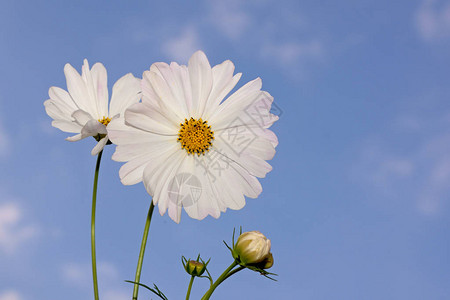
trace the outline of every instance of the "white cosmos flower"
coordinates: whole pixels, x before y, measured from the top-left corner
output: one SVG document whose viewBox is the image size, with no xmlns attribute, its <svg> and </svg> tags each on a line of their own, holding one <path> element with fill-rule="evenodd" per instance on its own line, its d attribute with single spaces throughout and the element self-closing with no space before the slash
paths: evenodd
<svg viewBox="0 0 450 300">
<path fill-rule="evenodd" d="M 120 78 L 113 86 L 111 101 L 108 110 L 108 98 L 107 75 L 106 69 L 100 62 L 93 65 L 90 70 L 88 62 L 85 58 L 82 68 L 82 72 L 81 76 L 70 64 L 66 64 L 64 68 L 68 92 L 58 87 L 52 87 L 48 90 L 50 99 L 44 102 L 45 109 L 48 115 L 53 118 L 52 125 L 53 126 L 63 131 L 77 134 L 66 139 L 69 141 L 78 141 L 90 136 L 95 137 L 98 142 L 91 152 L 92 155 L 96 155 L 101 151 L 108 141 L 108 139 L 106 127 L 111 120 L 122 116 L 127 107 L 138 102 L 140 98 L 140 80 L 136 78 L 130 73 Z"/>
<path fill-rule="evenodd" d="M 117 146 L 112 158 L 117 161 L 128 162 L 121 167 L 119 174 L 123 184 L 130 185 L 143 181 L 144 185 L 158 207 L 161 215 L 168 211 L 169 216 L 176 222 L 180 221 L 182 206 L 190 217 L 201 220 L 208 215 L 218 218 L 227 208 L 240 209 L 245 205 L 245 196 L 255 198 L 263 191 L 257 177 L 264 177 L 272 168 L 266 161 L 273 158 L 278 141 L 274 133 L 268 129 L 278 118 L 269 112 L 273 99 L 267 92 L 261 91 L 261 80 L 258 78 L 248 83 L 224 100 L 240 79 L 241 73 L 234 75 L 234 64 L 228 60 L 212 68 L 203 52 L 198 51 L 191 57 L 187 66 L 174 63 L 168 64 L 159 62 L 152 65 L 149 71 L 144 71 L 142 83 L 142 102 L 131 106 L 126 110 L 124 120 L 113 120 L 107 128 L 109 137 Z"/>
</svg>

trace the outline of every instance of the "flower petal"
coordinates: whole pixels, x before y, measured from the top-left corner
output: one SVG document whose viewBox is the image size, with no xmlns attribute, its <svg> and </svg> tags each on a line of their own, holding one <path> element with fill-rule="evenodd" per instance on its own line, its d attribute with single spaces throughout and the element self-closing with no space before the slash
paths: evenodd
<svg viewBox="0 0 450 300">
<path fill-rule="evenodd" d="M 108 117 L 108 99 L 109 99 L 107 83 L 107 72 L 103 64 L 99 63 L 95 63 L 91 69 L 90 74 L 92 82 L 92 92 L 94 93 L 97 105 L 98 113 L 98 118 Z M 87 60 L 86 61 L 87 64 Z"/>
<path fill-rule="evenodd" d="M 125 112 L 125 120 L 126 124 L 145 131 L 154 133 L 158 134 L 175 136 L 178 135 L 179 125 L 172 121 L 167 119 L 163 114 L 156 110 L 150 107 L 144 103 L 137 103 L 128 108 Z"/>
<path fill-rule="evenodd" d="M 162 78 L 164 82 L 158 82 L 155 90 L 163 101 L 175 111 L 181 110 L 179 113 L 182 119 L 189 117 L 187 103 L 191 101 L 191 93 L 189 79 L 186 68 L 184 69 L 174 62 L 170 66 L 165 63 L 159 62 L 153 64 L 149 70 L 157 74 Z"/>
<path fill-rule="evenodd" d="M 79 125 L 83 126 L 88 122 L 95 119 L 87 112 L 82 110 L 78 110 L 74 112 L 73 112 L 72 116 Z"/>
<path fill-rule="evenodd" d="M 50 87 L 48 94 L 49 94 L 50 99 L 54 100 L 56 104 L 57 103 L 64 103 L 65 105 L 69 110 L 73 112 L 75 110 L 79 109 L 78 107 L 71 97 L 68 92 L 58 87 Z M 71 115 L 71 114 L 72 113 L 68 114 Z"/>
<path fill-rule="evenodd" d="M 211 116 L 209 120 L 214 126 L 214 130 L 217 130 L 225 128 L 239 116 L 245 114 L 247 107 L 259 100 L 261 93 L 261 80 L 257 78 L 242 87 L 222 103 L 220 104 L 218 108 Z"/>
<path fill-rule="evenodd" d="M 66 64 L 64 68 L 64 74 L 65 72 L 67 86 L 69 93 L 76 105 L 81 109 L 95 116 L 99 115 L 98 114 L 95 99 L 92 99 L 89 94 L 85 82 L 78 72 L 69 64 Z"/>
<path fill-rule="evenodd" d="M 212 68 L 213 86 L 207 102 L 203 116 L 203 119 L 209 119 L 210 115 L 216 110 L 221 102 L 224 98 L 235 86 L 241 77 L 241 72 L 233 76 L 234 69 L 235 69 L 234 65 L 231 61 L 227 60 L 221 64 L 217 65 Z"/>
<path fill-rule="evenodd" d="M 146 143 L 144 144 L 157 142 L 162 139 L 170 139 L 174 140 L 173 136 L 167 136 L 159 135 L 151 133 L 129 126 L 124 123 L 124 118 L 113 119 L 107 126 L 107 130 L 109 138 L 114 144 L 119 145 L 131 145 L 133 148 L 135 144 Z"/>
<path fill-rule="evenodd" d="M 87 137 L 88 136 L 83 136 L 81 133 L 70 137 L 67 137 L 66 140 L 69 141 L 73 142 L 78 141 L 82 139 Z"/>
<path fill-rule="evenodd" d="M 173 96 L 164 79 L 160 74 L 153 71 L 146 71 L 143 75 L 143 80 L 148 82 L 151 86 L 155 94 L 152 96 L 157 98 L 153 99 L 155 100 L 160 111 L 170 119 L 173 120 L 177 120 L 176 122 L 182 121 L 186 116 L 182 109 L 177 103 Z M 152 103 L 150 107 L 157 109 Z M 146 93 L 147 89 L 142 92 Z"/>
<path fill-rule="evenodd" d="M 107 134 L 106 126 L 96 120 L 89 120 L 82 129 L 81 131 L 81 135 L 84 137 L 93 136 L 95 136 L 99 134 Z"/>
<path fill-rule="evenodd" d="M 101 139 L 92 150 L 91 153 L 91 155 L 95 156 L 96 155 L 102 151 L 108 140 L 108 137 L 105 137 Z"/>
<path fill-rule="evenodd" d="M 197 119 L 202 116 L 204 111 L 210 94 L 212 89 L 212 72 L 211 67 L 207 58 L 205 54 L 201 51 L 198 51 L 193 54 L 189 60 L 188 65 L 189 76 L 191 84 L 192 94 L 192 107 L 190 112 L 190 116 Z"/>
<path fill-rule="evenodd" d="M 165 196 L 167 195 L 155 194 L 155 191 L 159 183 L 163 184 L 166 182 L 159 177 L 164 171 L 176 166 L 180 163 L 178 161 L 182 158 L 181 154 L 183 154 L 177 146 L 179 145 L 169 146 L 164 152 L 159 152 L 153 157 L 154 159 L 145 167 L 143 175 L 143 182 L 145 187 L 150 195 L 154 196 L 154 200 L 156 204 L 160 200 L 161 196 Z M 174 158 L 178 158 L 178 159 L 176 164 Z"/>
<path fill-rule="evenodd" d="M 119 114 L 122 118 L 126 109 L 133 104 L 138 103 L 141 96 L 141 86 L 140 79 L 135 78 L 130 72 L 119 79 L 113 86 L 110 107 L 109 112 L 109 116 L 113 117 Z"/>
</svg>

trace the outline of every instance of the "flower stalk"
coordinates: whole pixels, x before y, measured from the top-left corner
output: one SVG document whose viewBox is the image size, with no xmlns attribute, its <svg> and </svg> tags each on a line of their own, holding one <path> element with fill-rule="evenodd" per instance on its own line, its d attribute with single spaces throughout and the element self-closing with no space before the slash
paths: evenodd
<svg viewBox="0 0 450 300">
<path fill-rule="evenodd" d="M 100 167 L 101 159 L 103 151 L 100 151 L 97 157 L 94 179 L 93 188 L 92 201 L 91 224 L 91 246 L 92 268 L 93 280 L 94 294 L 95 300 L 99 299 L 98 287 L 97 276 L 96 255 L 95 238 L 95 225 L 96 205 L 97 191 L 99 171 Z"/>
<path fill-rule="evenodd" d="M 237 268 L 235 272 L 231 271 L 238 265 L 238 262 L 235 260 L 220 276 L 212 285 L 210 288 L 201 299 L 202 300 L 206 300 L 210 299 L 211 296 L 216 288 L 224 281 L 233 274 L 243 269 L 244 268 Z"/>
<path fill-rule="evenodd" d="M 192 275 L 190 280 L 186 296 L 186 300 L 189 300 L 190 295 L 191 291 L 195 276 L 193 275 Z"/>
<path fill-rule="evenodd" d="M 139 285 L 141 273 L 143 262 L 146 245 L 148 237 L 149 229 L 151 221 L 154 208 L 153 200 L 152 200 L 147 216 L 146 222 L 145 224 L 143 236 L 138 260 L 138 263 L 135 276 L 133 294 L 132 300 L 137 300 L 138 294 Z"/>
</svg>

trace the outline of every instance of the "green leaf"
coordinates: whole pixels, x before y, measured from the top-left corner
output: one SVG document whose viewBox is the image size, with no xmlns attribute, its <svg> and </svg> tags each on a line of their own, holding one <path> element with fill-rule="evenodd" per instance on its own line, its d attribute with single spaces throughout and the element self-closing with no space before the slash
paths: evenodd
<svg viewBox="0 0 450 300">
<path fill-rule="evenodd" d="M 126 280 L 124 281 L 126 282 L 136 284 L 137 284 L 145 288 L 146 288 L 155 294 L 159 297 L 164 300 L 168 300 L 168 299 L 160 289 L 154 283 L 154 289 L 147 286 L 147 285 L 132 281 Z"/>
</svg>

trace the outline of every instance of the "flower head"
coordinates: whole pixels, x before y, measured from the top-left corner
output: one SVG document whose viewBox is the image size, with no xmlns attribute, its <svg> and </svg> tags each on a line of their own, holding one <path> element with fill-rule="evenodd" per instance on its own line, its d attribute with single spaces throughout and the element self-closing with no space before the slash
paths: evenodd
<svg viewBox="0 0 450 300">
<path fill-rule="evenodd" d="M 98 142 L 91 152 L 92 155 L 96 155 L 101 151 L 108 141 L 107 131 L 106 129 L 111 120 L 122 116 L 126 108 L 130 105 L 138 102 L 140 98 L 140 80 L 136 78 L 130 73 L 119 79 L 113 86 L 111 101 L 108 109 L 108 100 L 107 73 L 105 68 L 101 63 L 97 63 L 90 69 L 86 58 L 82 67 L 82 74 L 80 75 L 70 64 L 66 64 L 64 68 L 68 91 L 55 87 L 49 88 L 49 95 L 50 99 L 44 102 L 45 109 L 48 115 L 53 118 L 52 125 L 57 128 L 63 131 L 77 134 L 66 139 L 70 141 L 78 141 L 90 136 L 94 137 Z"/>
<path fill-rule="evenodd" d="M 266 238 L 263 234 L 258 231 L 252 231 L 248 232 L 244 232 L 239 236 L 237 241 L 232 250 L 233 257 L 240 263 L 244 265 L 252 265 L 260 267 L 264 269 L 270 268 L 273 264 L 273 257 L 270 252 L 271 246 L 270 240 Z"/>
<path fill-rule="evenodd" d="M 185 269 L 188 274 L 194 276 L 201 276 L 206 270 L 209 260 L 206 262 L 201 259 L 199 254 L 196 260 L 190 260 L 192 259 L 187 260 L 186 258 L 182 257 L 182 262 Z"/>
<path fill-rule="evenodd" d="M 117 161 L 127 162 L 121 168 L 119 173 L 122 183 L 126 185 L 135 184 L 142 181 L 162 215 L 167 211 L 169 215 L 176 222 L 180 222 L 182 207 L 191 218 L 202 219 L 209 215 L 216 218 L 228 208 L 241 209 L 245 204 L 245 196 L 255 198 L 261 193 L 262 189 L 257 177 L 263 178 L 272 168 L 266 161 L 273 158 L 278 141 L 274 133 L 268 129 L 278 118 L 270 112 L 273 99 L 267 92 L 261 91 L 261 80 L 258 78 L 246 84 L 230 96 L 226 97 L 239 81 L 241 74 L 233 75 L 235 65 L 229 60 L 212 68 L 203 52 L 198 51 L 191 57 L 187 66 L 177 64 L 155 63 L 143 74 L 142 87 L 142 102 L 133 105 L 126 110 L 124 120 L 113 120 L 107 128 L 109 137 L 117 146 L 112 158 Z"/>
</svg>

